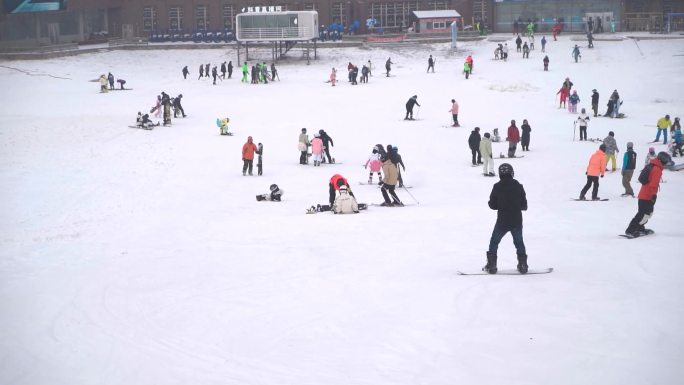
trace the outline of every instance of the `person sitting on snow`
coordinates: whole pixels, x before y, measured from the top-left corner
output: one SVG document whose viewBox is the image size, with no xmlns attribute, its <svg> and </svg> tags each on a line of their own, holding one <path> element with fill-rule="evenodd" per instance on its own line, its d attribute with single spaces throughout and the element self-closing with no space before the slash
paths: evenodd
<svg viewBox="0 0 684 385">
<path fill-rule="evenodd" d="M 358 204 L 354 196 L 349 194 L 347 190 L 347 186 L 344 185 L 339 187 L 339 194 L 336 198 L 334 202 L 332 207 L 332 211 L 336 214 L 346 214 L 359 213 Z"/>
<path fill-rule="evenodd" d="M 271 185 L 270 186 L 270 194 L 261 194 L 256 196 L 256 200 L 259 201 L 275 201 L 280 202 L 281 200 L 282 195 L 284 194 L 283 190 L 281 190 L 277 184 L 273 184 Z"/>
</svg>

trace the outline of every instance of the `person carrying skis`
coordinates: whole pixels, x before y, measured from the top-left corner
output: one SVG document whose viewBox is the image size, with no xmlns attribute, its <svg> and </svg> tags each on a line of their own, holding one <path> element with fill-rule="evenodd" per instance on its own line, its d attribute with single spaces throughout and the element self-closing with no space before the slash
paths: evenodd
<svg viewBox="0 0 684 385">
<path fill-rule="evenodd" d="M 633 149 L 633 143 L 628 141 L 627 146 L 627 150 L 623 157 L 623 162 L 621 174 L 622 174 L 622 184 L 625 190 L 625 192 L 620 196 L 629 196 L 634 197 L 634 193 L 631 185 L 631 181 L 636 165 L 637 154 Z"/>
<path fill-rule="evenodd" d="M 606 160 L 606 165 L 609 159 L 611 162 L 613 172 L 616 171 L 616 153 L 619 152 L 616 141 L 614 137 L 614 132 L 610 131 L 607 137 L 602 141 L 605 146 Z"/>
<path fill-rule="evenodd" d="M 521 141 L 522 151 L 529 151 L 529 147 L 531 128 L 526 119 L 524 119 L 520 129 L 522 130 Z"/>
<path fill-rule="evenodd" d="M 364 165 L 365 170 L 370 166 L 370 170 L 369 175 L 368 184 L 373 184 L 373 173 L 377 173 L 378 179 L 378 184 L 380 185 L 382 184 L 382 180 L 380 171 L 382 166 L 381 156 L 379 151 L 378 151 L 377 147 L 374 147 L 371 154 Z"/>
<path fill-rule="evenodd" d="M 593 88 L 591 98 L 592 109 L 594 113 L 594 117 L 598 117 L 599 94 L 597 90 Z"/>
<path fill-rule="evenodd" d="M 507 136 L 508 134 L 507 140 L 509 143 L 509 145 L 507 157 L 512 158 L 516 157 L 515 155 L 517 144 L 520 140 L 520 133 L 518 128 L 517 128 L 515 120 L 511 120 L 511 124 L 508 129 Z"/>
<path fill-rule="evenodd" d="M 458 120 L 459 106 L 455 99 L 451 99 L 452 104 L 451 108 L 449 111 L 452 115 L 453 122 L 452 127 L 460 127 Z"/>
<path fill-rule="evenodd" d="M 433 55 L 429 55 L 428 62 L 428 67 L 426 72 L 429 72 L 431 68 L 432 70 L 433 74 L 434 72 L 434 65 L 435 61 L 432 56 Z"/>
<path fill-rule="evenodd" d="M 320 137 L 323 143 L 323 146 L 326 157 L 325 156 L 322 160 L 324 164 L 326 160 L 327 157 L 327 162 L 331 164 L 335 162 L 334 158 L 331 157 L 330 152 L 330 147 L 335 145 L 334 144 L 332 139 L 327 133 L 327 132 L 322 129 L 319 132 Z"/>
<path fill-rule="evenodd" d="M 471 150 L 472 158 L 472 166 L 476 166 L 483 163 L 482 160 L 482 156 L 480 151 L 480 147 L 481 137 L 479 132 L 481 128 L 475 127 L 471 133 L 468 139 L 468 145 Z"/>
<path fill-rule="evenodd" d="M 586 110 L 582 107 L 581 113 L 578 117 L 577 119 L 577 123 L 579 123 L 580 138 L 578 139 L 581 141 L 586 141 L 587 139 L 587 132 L 588 122 L 590 118 L 588 114 L 586 114 Z"/>
<path fill-rule="evenodd" d="M 603 178 L 606 167 L 607 161 L 605 153 L 606 148 L 606 144 L 601 144 L 598 149 L 590 158 L 588 166 L 585 174 L 587 177 L 587 181 L 585 185 L 582 189 L 578 200 L 586 200 L 586 193 L 593 184 L 592 193 L 592 200 L 601 200 L 598 196 L 599 181 L 599 177 Z"/>
<path fill-rule="evenodd" d="M 299 163 L 303 165 L 308 164 L 308 148 L 310 144 L 308 137 L 306 128 L 302 128 L 300 133 L 299 138 L 298 148 L 300 152 L 300 158 Z"/>
<path fill-rule="evenodd" d="M 187 66 L 184 66 L 182 70 L 182 72 L 184 79 L 187 79 L 187 75 L 189 74 L 189 70 L 188 70 Z"/>
<path fill-rule="evenodd" d="M 673 164 L 670 155 L 665 152 L 660 152 L 655 159 L 651 160 L 647 167 L 649 168 L 647 182 L 641 186 L 638 196 L 638 212 L 630 222 L 625 232 L 626 235 L 638 236 L 650 233 L 644 226 L 652 215 L 654 210 L 654 206 L 656 201 L 663 170 L 663 167 Z"/>
<path fill-rule="evenodd" d="M 242 77 L 241 82 L 248 82 L 248 79 L 249 67 L 246 61 L 245 61 L 241 67 L 242 72 L 243 76 Z"/>
<path fill-rule="evenodd" d="M 482 157 L 483 163 L 483 176 L 495 176 L 494 171 L 494 163 L 493 158 L 492 147 L 489 133 L 485 133 L 479 145 L 479 151 Z"/>
<path fill-rule="evenodd" d="M 280 202 L 284 194 L 283 190 L 281 190 L 277 184 L 271 184 L 269 190 L 270 188 L 270 193 L 268 194 L 261 194 L 256 196 L 256 200 L 259 201 L 271 201 Z"/>
<path fill-rule="evenodd" d="M 522 39 L 519 34 L 518 35 L 515 41 L 516 45 L 516 50 L 517 52 L 521 52 L 522 43 Z"/>
<path fill-rule="evenodd" d="M 464 74 L 466 79 L 468 79 L 470 74 L 470 67 L 468 61 L 464 62 L 464 66 L 463 71 Z"/>
<path fill-rule="evenodd" d="M 382 181 L 381 190 L 384 200 L 381 206 L 404 206 L 396 194 L 395 189 L 398 179 L 398 168 L 396 164 L 392 162 L 390 155 L 391 149 L 387 148 L 387 153 L 380 158 L 383 163 L 382 170 L 384 177 Z M 391 195 L 392 200 L 389 199 Z"/>
<path fill-rule="evenodd" d="M 339 174 L 334 174 L 329 181 L 329 202 L 331 207 L 333 206 L 336 198 L 336 192 L 340 190 L 340 187 L 345 186 L 348 194 L 354 197 L 352 190 L 346 178 Z"/>
<path fill-rule="evenodd" d="M 577 113 L 577 105 L 580 101 L 580 99 L 578 95 L 576 90 L 572 90 L 572 95 L 570 95 L 568 99 L 569 101 L 568 109 L 570 113 Z"/>
<path fill-rule="evenodd" d="M 413 115 L 413 109 L 416 104 L 420 107 L 420 105 L 417 101 L 417 95 L 413 95 L 406 103 L 406 115 L 404 119 L 405 120 L 414 120 Z"/>
<path fill-rule="evenodd" d="M 581 54 L 578 45 L 575 45 L 572 52 L 572 56 L 574 57 L 575 63 L 577 63 L 579 58 L 581 58 Z"/>
<path fill-rule="evenodd" d="M 388 58 L 385 64 L 386 72 L 386 76 L 389 77 L 390 77 L 391 65 L 394 64 L 391 60 L 391 58 Z"/>
<path fill-rule="evenodd" d="M 546 54 L 543 60 L 544 71 L 548 71 L 549 59 L 547 55 Z"/>
<path fill-rule="evenodd" d="M 204 78 L 204 66 L 201 64 L 200 63 L 199 70 L 199 75 L 198 80 L 202 78 L 203 76 Z"/>
<path fill-rule="evenodd" d="M 661 132 L 664 134 L 663 144 L 667 144 L 667 133 L 668 129 L 672 124 L 669 114 L 668 114 L 658 120 L 657 123 L 657 135 L 655 140 L 653 141 L 654 143 L 659 141 Z"/>
<path fill-rule="evenodd" d="M 350 214 L 359 213 L 359 207 L 357 202 L 354 196 L 349 193 L 346 185 L 343 185 L 338 188 L 339 194 L 332 205 L 332 210 L 334 214 Z"/>
<path fill-rule="evenodd" d="M 258 176 L 262 176 L 263 172 L 263 145 L 260 141 L 257 146 L 257 149 L 256 154 L 258 155 L 257 166 L 257 172 Z"/>
<path fill-rule="evenodd" d="M 243 145 L 242 150 L 242 156 L 243 164 L 242 173 L 244 177 L 248 171 L 250 177 L 252 175 L 254 154 L 256 153 L 257 149 L 256 145 L 253 142 L 252 136 L 248 136 L 247 142 Z"/>
<path fill-rule="evenodd" d="M 527 211 L 526 193 L 523 186 L 514 177 L 513 167 L 507 163 L 502 163 L 498 169 L 500 180 L 493 186 L 488 203 L 490 209 L 497 211 L 497 219 L 490 239 L 488 251 L 486 252 L 487 262 L 483 270 L 490 274 L 497 274 L 497 261 L 498 245 L 506 233 L 510 232 L 516 249 L 518 263 L 517 270 L 522 274 L 526 274 L 528 270 L 527 256 L 523 236 L 523 224 L 522 211 Z"/>
</svg>

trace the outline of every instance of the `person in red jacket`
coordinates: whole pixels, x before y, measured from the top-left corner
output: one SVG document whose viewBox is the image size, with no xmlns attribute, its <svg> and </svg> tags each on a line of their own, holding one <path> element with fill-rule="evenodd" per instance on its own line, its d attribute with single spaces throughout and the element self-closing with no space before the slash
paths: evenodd
<svg viewBox="0 0 684 385">
<path fill-rule="evenodd" d="M 509 143 L 508 153 L 507 157 L 511 158 L 515 158 L 515 153 L 517 146 L 517 144 L 520 140 L 520 133 L 515 121 L 516 120 L 511 120 L 511 125 L 508 129 L 507 139 Z"/>
<path fill-rule="evenodd" d="M 244 177 L 248 171 L 250 176 L 252 176 L 253 164 L 254 155 L 257 150 L 256 146 L 253 142 L 252 136 L 249 136 L 246 143 L 243 145 L 242 152 L 243 167 L 242 172 Z"/>
<path fill-rule="evenodd" d="M 569 95 L 570 93 L 570 89 L 565 86 L 565 83 L 557 93 L 557 95 L 561 95 L 559 97 L 559 108 L 563 107 L 564 108 L 566 107 L 566 103 Z"/>
<path fill-rule="evenodd" d="M 334 174 L 331 178 L 329 182 L 329 197 L 330 207 L 332 207 L 336 198 L 336 191 L 339 191 L 340 186 L 347 186 L 347 191 L 350 196 L 355 197 L 348 182 L 346 178 L 345 178 L 339 174 Z"/>
<path fill-rule="evenodd" d="M 668 153 L 664 152 L 660 152 L 655 159 L 652 159 L 649 164 L 651 167 L 647 183 L 642 185 L 638 195 L 638 212 L 630 222 L 625 232 L 625 234 L 637 237 L 641 235 L 646 235 L 652 233 L 653 231 L 645 228 L 644 226 L 652 215 L 658 192 L 664 166 L 671 164 L 672 159 Z"/>
</svg>

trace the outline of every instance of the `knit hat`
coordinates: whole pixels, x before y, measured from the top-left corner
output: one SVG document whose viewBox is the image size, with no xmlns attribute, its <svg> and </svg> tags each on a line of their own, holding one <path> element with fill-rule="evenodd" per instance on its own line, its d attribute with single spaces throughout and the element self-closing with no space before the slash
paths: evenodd
<svg viewBox="0 0 684 385">
<path fill-rule="evenodd" d="M 628 142 L 627 144 L 627 148 L 633 148 L 633 142 Z"/>
</svg>

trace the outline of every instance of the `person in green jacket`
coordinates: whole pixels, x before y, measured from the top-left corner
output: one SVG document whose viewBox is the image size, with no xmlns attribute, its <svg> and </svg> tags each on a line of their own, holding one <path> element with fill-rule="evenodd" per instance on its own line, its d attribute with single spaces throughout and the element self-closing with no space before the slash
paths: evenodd
<svg viewBox="0 0 684 385">
<path fill-rule="evenodd" d="M 466 79 L 468 79 L 471 71 L 471 68 L 468 62 L 464 62 L 464 71 L 463 69 Z"/>
<path fill-rule="evenodd" d="M 248 78 L 249 68 L 247 62 L 245 61 L 241 68 L 242 70 L 243 76 L 241 80 L 243 82 L 248 82 Z"/>
</svg>

